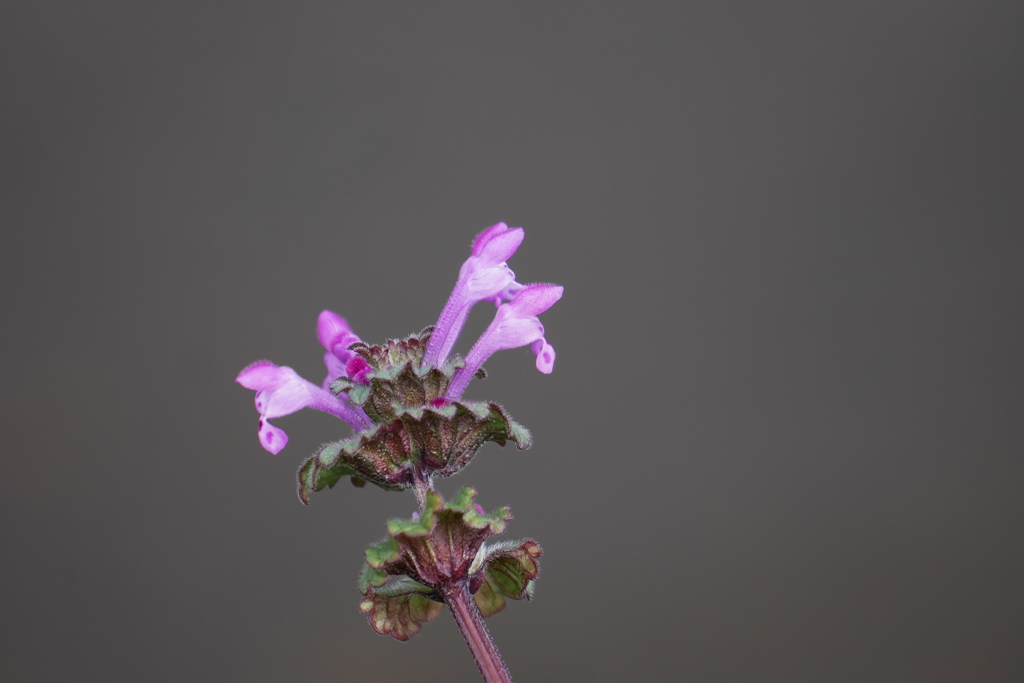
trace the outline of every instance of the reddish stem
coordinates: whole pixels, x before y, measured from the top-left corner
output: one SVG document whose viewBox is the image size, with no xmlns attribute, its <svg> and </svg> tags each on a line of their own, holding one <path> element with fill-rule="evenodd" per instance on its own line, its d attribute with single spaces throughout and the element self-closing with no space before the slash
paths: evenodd
<svg viewBox="0 0 1024 683">
<path fill-rule="evenodd" d="M 513 683 L 511 676 L 490 634 L 465 582 L 459 582 L 445 597 L 449 607 L 486 683 Z"/>
</svg>

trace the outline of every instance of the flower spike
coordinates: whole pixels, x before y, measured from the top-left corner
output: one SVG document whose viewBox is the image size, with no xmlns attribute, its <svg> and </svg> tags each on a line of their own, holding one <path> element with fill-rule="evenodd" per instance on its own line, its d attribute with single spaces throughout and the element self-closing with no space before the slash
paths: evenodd
<svg viewBox="0 0 1024 683">
<path fill-rule="evenodd" d="M 544 328 L 537 316 L 552 306 L 562 296 L 563 287 L 550 284 L 531 284 L 524 287 L 511 302 L 500 306 L 493 321 L 468 354 L 465 366 L 456 373 L 445 395 L 448 400 L 458 400 L 472 377 L 488 357 L 498 350 L 515 348 L 529 344 L 533 352 L 538 355 L 536 367 L 546 374 L 552 372 L 555 356 L 554 348 L 544 339 Z"/>
<path fill-rule="evenodd" d="M 351 404 L 346 398 L 338 397 L 302 378 L 290 367 L 280 366 L 265 360 L 256 362 L 244 368 L 235 380 L 244 387 L 256 391 L 255 404 L 260 416 L 258 433 L 261 444 L 269 453 L 278 454 L 288 442 L 287 434 L 282 430 L 270 424 L 268 420 L 290 414 L 307 407 L 332 414 L 348 423 L 357 430 L 368 428 L 373 424 L 360 408 Z"/>
<path fill-rule="evenodd" d="M 435 326 L 434 332 L 423 359 L 424 366 L 439 367 L 444 363 L 452 349 L 473 305 L 480 301 L 491 301 L 500 306 L 501 302 L 512 300 L 524 287 L 516 282 L 514 274 L 504 262 L 513 255 L 524 238 L 523 228 L 510 228 L 504 223 L 498 223 L 479 234 L 473 243 L 471 255 L 463 264 L 456 284 Z"/>
<path fill-rule="evenodd" d="M 389 521 L 387 538 L 365 550 L 366 563 L 359 579 L 360 608 L 376 631 L 405 641 L 448 606 L 487 683 L 511 683 L 511 677 L 482 619 L 503 610 L 508 600 L 531 599 L 539 568 L 540 546 L 533 540 L 494 542 L 489 538 L 503 532 L 511 513 L 507 507 L 488 514 L 474 501 L 475 491 L 465 488 L 447 504 L 433 488 L 435 477 L 451 477 L 467 466 L 484 443 L 515 444 L 520 451 L 531 447 L 532 435 L 498 404 L 461 400 L 470 378 L 485 376 L 481 365 L 497 350 L 528 346 L 536 356 L 536 368 L 551 374 L 556 357 L 539 316 L 562 297 L 563 287 L 552 284 L 519 284 L 506 262 L 523 242 L 524 230 L 497 223 L 478 235 L 436 324 L 407 337 L 373 345 L 361 341 L 343 317 L 324 309 L 317 320 L 317 337 L 325 352 L 326 377 L 320 386 L 301 377 L 292 369 L 262 359 L 241 370 L 235 381 L 255 392 L 260 444 L 275 455 L 287 445 L 288 435 L 269 421 L 309 407 L 335 415 L 357 430 L 346 437 L 323 445 L 302 464 L 297 473 L 298 498 L 308 506 L 311 493 L 333 487 L 346 476 L 356 488 L 371 484 L 388 491 L 414 490 L 419 508 L 410 519 Z M 493 320 L 465 357 L 451 352 L 474 304 L 489 300 L 498 307 Z"/>
</svg>

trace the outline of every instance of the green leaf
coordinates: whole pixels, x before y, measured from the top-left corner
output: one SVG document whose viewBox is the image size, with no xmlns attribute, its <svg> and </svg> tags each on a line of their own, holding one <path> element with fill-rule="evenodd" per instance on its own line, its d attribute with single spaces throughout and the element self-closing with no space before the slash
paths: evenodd
<svg viewBox="0 0 1024 683">
<path fill-rule="evenodd" d="M 355 385 L 349 389 L 348 394 L 352 401 L 356 404 L 362 406 L 366 401 L 369 396 L 371 387 L 368 385 Z"/>
<path fill-rule="evenodd" d="M 374 587 L 373 592 L 377 595 L 389 597 L 394 597 L 411 594 L 419 594 L 436 601 L 440 601 L 435 590 L 407 576 L 399 576 L 397 577 L 391 577 L 385 584 L 378 587 Z"/>
<path fill-rule="evenodd" d="M 517 542 L 505 542 L 483 547 L 481 552 L 484 577 L 480 587 L 474 595 L 474 599 L 483 616 L 488 617 L 502 610 L 507 605 L 507 599 L 531 599 L 533 594 L 534 582 L 539 573 L 539 564 L 537 559 L 542 553 L 541 546 L 531 539 Z M 474 562 L 475 567 L 479 560 Z"/>
<path fill-rule="evenodd" d="M 372 593 L 364 597 L 359 606 L 361 612 L 367 615 L 371 627 L 380 635 L 389 635 L 404 642 L 420 631 L 422 624 L 437 617 L 443 609 L 443 603 L 436 602 L 422 594 L 413 592 L 399 595 L 387 595 L 380 593 Z"/>
<path fill-rule="evenodd" d="M 509 437 L 516 443 L 518 450 L 526 450 L 532 446 L 532 435 L 529 429 L 510 419 L 508 421 L 508 431 Z"/>
<path fill-rule="evenodd" d="M 474 401 L 467 401 L 458 403 L 465 408 L 478 420 L 484 421 L 490 419 L 492 411 L 490 404 Z"/>
<path fill-rule="evenodd" d="M 445 509 L 455 511 L 465 511 L 470 509 L 476 494 L 475 490 L 469 487 L 463 487 L 454 498 L 445 505 Z"/>
<path fill-rule="evenodd" d="M 424 509 L 417 518 L 407 520 L 399 519 L 392 519 L 387 522 L 387 529 L 391 537 L 402 535 L 413 537 L 420 537 L 428 535 L 436 523 L 436 514 L 438 510 L 443 508 L 443 501 L 439 493 L 432 490 L 427 493 Z"/>
<path fill-rule="evenodd" d="M 389 536 L 383 539 L 379 542 L 369 547 L 365 551 L 365 556 L 368 565 L 375 569 L 379 569 L 387 563 L 395 561 L 399 557 L 401 550 L 394 538 Z"/>
<path fill-rule="evenodd" d="M 473 503 L 476 493 L 474 489 L 465 487 L 459 491 L 455 498 L 444 507 L 447 510 L 461 513 L 461 521 L 466 527 L 479 530 L 489 527 L 490 534 L 500 534 L 505 530 L 506 520 L 513 518 L 510 508 L 506 506 L 499 508 L 490 514 L 478 512 Z"/>
<path fill-rule="evenodd" d="M 300 467 L 298 474 L 298 494 L 303 503 L 308 504 L 310 493 L 333 487 L 343 476 L 352 476 L 354 485 L 359 486 L 369 482 L 385 490 L 403 490 L 411 485 L 411 461 L 403 443 L 402 424 L 397 422 L 381 425 L 373 432 L 362 432 L 344 440 L 324 445 Z"/>
<path fill-rule="evenodd" d="M 357 386 L 353 381 L 346 377 L 339 377 L 332 382 L 329 387 L 330 391 L 335 395 L 339 395 L 343 392 Z"/>
<path fill-rule="evenodd" d="M 386 583 L 388 579 L 388 575 L 382 570 L 374 568 L 368 564 L 364 564 L 358 582 L 358 590 L 364 595 L 368 594 L 371 590 Z"/>
</svg>

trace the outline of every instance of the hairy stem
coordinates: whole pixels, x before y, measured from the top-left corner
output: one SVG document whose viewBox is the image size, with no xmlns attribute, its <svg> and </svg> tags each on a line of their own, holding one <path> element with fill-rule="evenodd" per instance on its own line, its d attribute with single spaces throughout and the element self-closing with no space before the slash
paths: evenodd
<svg viewBox="0 0 1024 683">
<path fill-rule="evenodd" d="M 426 496 L 432 484 L 430 477 L 422 472 L 417 465 L 413 470 L 413 477 L 414 491 L 420 511 L 425 509 Z"/>
<path fill-rule="evenodd" d="M 465 582 L 461 582 L 444 597 L 449 607 L 486 683 L 513 683 L 511 676 L 490 634 Z"/>
</svg>

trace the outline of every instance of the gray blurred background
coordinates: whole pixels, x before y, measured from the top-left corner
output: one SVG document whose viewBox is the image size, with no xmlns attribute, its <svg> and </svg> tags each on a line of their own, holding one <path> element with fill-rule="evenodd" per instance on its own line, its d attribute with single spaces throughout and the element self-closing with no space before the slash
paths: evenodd
<svg viewBox="0 0 1024 683">
<path fill-rule="evenodd" d="M 530 452 L 488 445 L 442 492 L 473 484 L 484 507 L 512 506 L 508 537 L 534 536 L 546 549 L 535 601 L 513 604 L 488 622 L 517 681 L 1024 681 L 1024 266 L 1024 6 L 1018 2 L 548 3 L 478 2 L 6 2 L 0 16 L 0 194 L 4 443 L 0 488 L 0 679 L 12 681 L 478 681 L 477 669 L 447 613 L 406 644 L 374 635 L 357 609 L 355 582 L 363 548 L 383 535 L 386 518 L 410 514 L 414 496 L 341 485 L 302 507 L 294 492 L 294 469 L 319 443 L 347 435 L 343 423 L 311 410 L 276 421 L 292 438 L 278 457 L 258 446 L 252 395 L 232 381 L 245 364 L 267 357 L 319 382 L 323 371 L 314 322 L 324 307 L 342 313 L 367 341 L 403 336 L 435 321 L 475 234 L 498 220 L 526 228 L 527 239 L 510 264 L 522 281 L 560 282 L 566 295 L 543 319 L 559 357 L 553 375 L 539 375 L 526 348 L 497 355 L 468 396 L 499 401 L 537 437 Z M 492 313 L 479 306 L 457 349 L 465 353 Z"/>
</svg>

